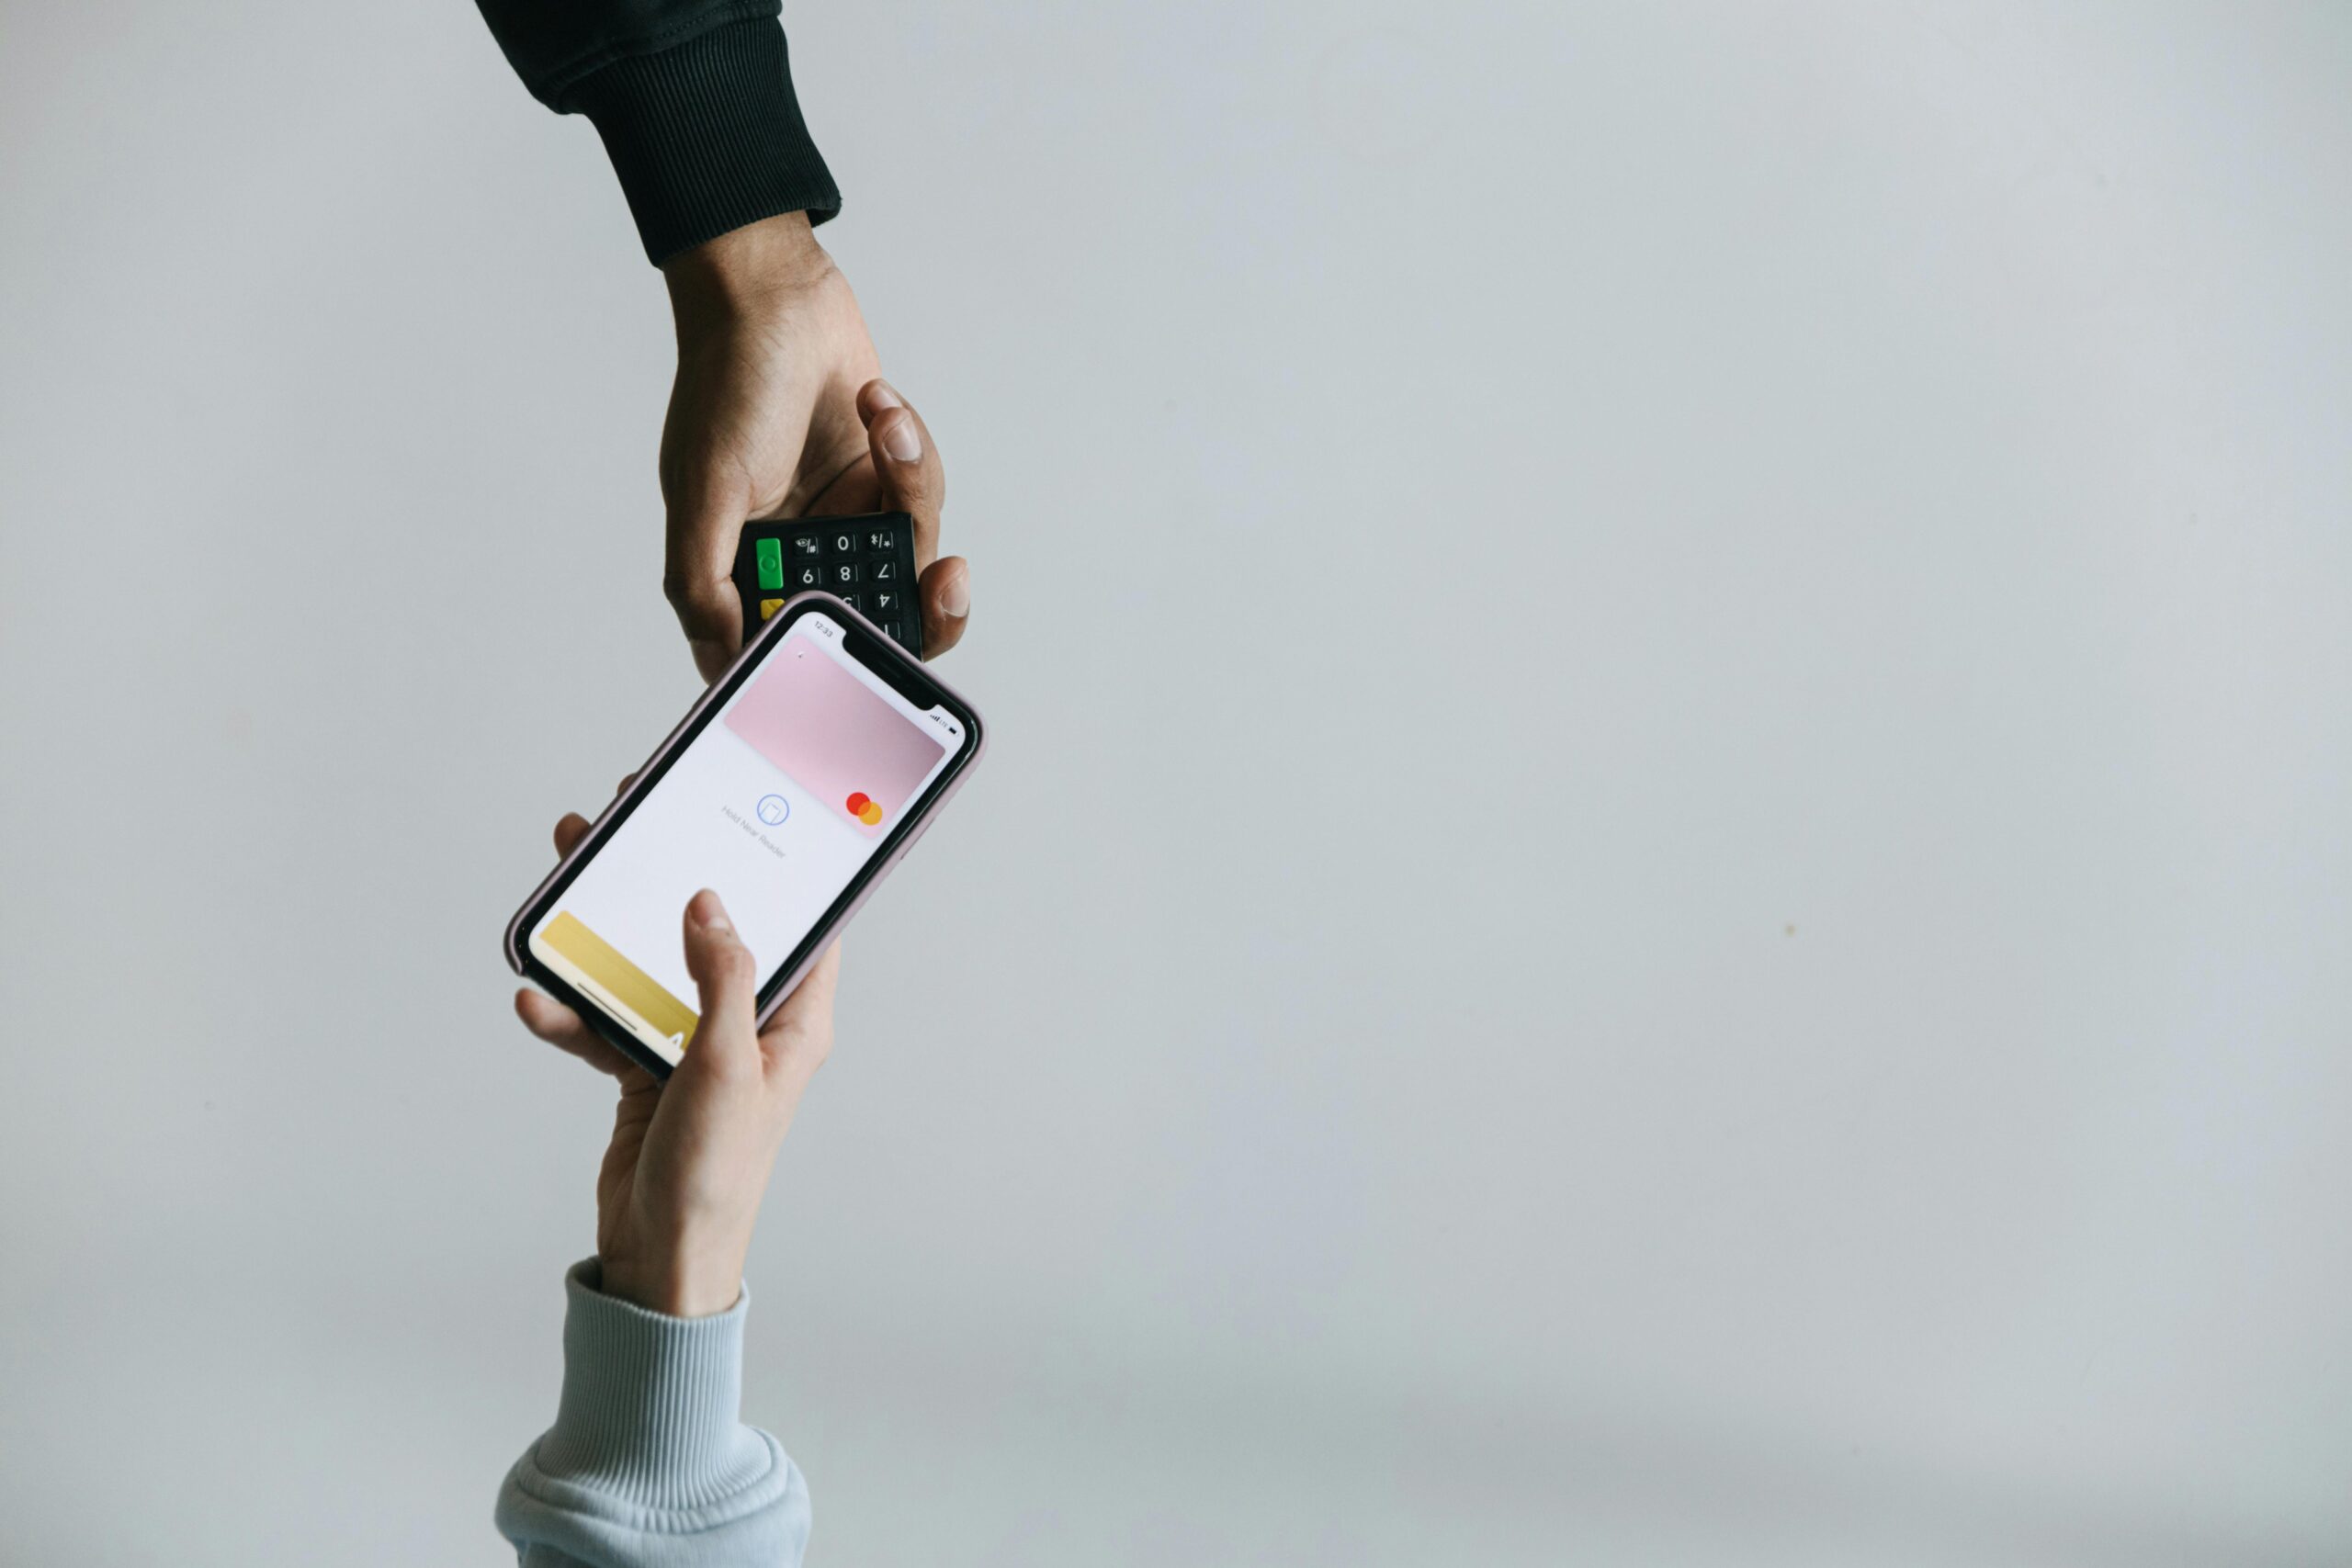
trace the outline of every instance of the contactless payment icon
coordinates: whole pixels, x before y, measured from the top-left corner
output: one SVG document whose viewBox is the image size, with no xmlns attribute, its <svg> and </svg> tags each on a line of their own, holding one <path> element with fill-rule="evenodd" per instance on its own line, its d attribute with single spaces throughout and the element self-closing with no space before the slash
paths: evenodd
<svg viewBox="0 0 2352 1568">
<path fill-rule="evenodd" d="M 878 825 L 883 818 L 882 807 L 863 792 L 854 792 L 846 798 L 845 808 L 849 814 L 868 827 Z"/>
</svg>

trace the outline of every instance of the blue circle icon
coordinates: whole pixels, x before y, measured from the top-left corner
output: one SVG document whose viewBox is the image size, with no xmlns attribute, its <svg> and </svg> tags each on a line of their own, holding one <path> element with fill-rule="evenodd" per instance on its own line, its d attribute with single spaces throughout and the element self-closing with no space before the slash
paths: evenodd
<svg viewBox="0 0 2352 1568">
<path fill-rule="evenodd" d="M 789 816 L 789 805 L 784 796 L 771 794 L 761 798 L 756 805 L 755 813 L 761 822 L 770 826 L 781 825 Z"/>
</svg>

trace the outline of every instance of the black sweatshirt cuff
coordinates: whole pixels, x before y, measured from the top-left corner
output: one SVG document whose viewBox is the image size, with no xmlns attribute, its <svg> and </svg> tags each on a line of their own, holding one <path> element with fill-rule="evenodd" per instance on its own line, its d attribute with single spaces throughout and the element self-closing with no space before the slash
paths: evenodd
<svg viewBox="0 0 2352 1568">
<path fill-rule="evenodd" d="M 791 84 L 785 34 L 773 20 L 760 19 L 727 24 L 662 52 L 622 58 L 587 75 L 564 92 L 564 108 L 587 114 L 603 138 L 650 260 L 655 265 L 718 235 L 782 212 L 806 211 L 813 224 L 832 217 L 841 208 L 841 195 L 806 128 Z"/>
</svg>

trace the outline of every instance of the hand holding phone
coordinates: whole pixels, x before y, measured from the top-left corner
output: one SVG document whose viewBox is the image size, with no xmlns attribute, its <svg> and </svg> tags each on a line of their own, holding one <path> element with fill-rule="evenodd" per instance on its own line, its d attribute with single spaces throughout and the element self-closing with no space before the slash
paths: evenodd
<svg viewBox="0 0 2352 1568">
<path fill-rule="evenodd" d="M 918 840 L 982 751 L 979 715 L 911 655 L 837 598 L 814 592 L 789 600 L 571 849 L 507 926 L 508 962 L 656 1079 L 684 1058 L 700 1027 L 696 976 L 680 945 L 676 912 L 697 889 L 718 889 L 733 911 L 732 925 L 760 968 L 760 1017 L 775 1010 L 858 907 Z"/>
<path fill-rule="evenodd" d="M 757 1213 L 778 1147 L 810 1077 L 830 1054 L 839 947 L 829 950 L 763 1030 L 754 1030 L 756 966 L 717 895 L 705 889 L 689 901 L 683 918 L 686 965 L 695 976 L 702 1020 L 694 1049 L 664 1085 L 588 1027 L 573 1010 L 533 989 L 518 991 L 515 1010 L 533 1033 L 616 1077 L 621 1089 L 614 1133 L 598 1181 L 597 1248 L 604 1292 L 669 1315 L 693 1317 L 725 1312 L 736 1302 Z M 587 820 L 571 814 L 555 829 L 559 854 L 567 856 L 589 832 Z"/>
<path fill-rule="evenodd" d="M 518 992 L 515 1010 L 533 1032 L 616 1077 L 621 1098 L 598 1185 L 601 1289 L 657 1312 L 687 1316 L 726 1312 L 736 1301 L 750 1238 L 775 1153 L 810 1077 L 831 1050 L 838 931 L 929 824 L 983 749 L 978 716 L 888 638 L 893 633 L 935 655 L 958 640 L 969 605 L 963 561 L 934 558 L 944 477 L 916 414 L 875 381 L 856 400 L 872 451 L 827 493 L 840 511 L 898 510 L 911 528 L 922 569 L 919 622 L 877 628 L 852 606 L 816 593 L 786 602 L 724 670 L 705 666 L 715 683 L 594 823 L 569 814 L 556 827 L 559 865 L 507 928 L 509 963 L 546 988 Z M 732 913 L 713 883 L 737 896 Z"/>
</svg>

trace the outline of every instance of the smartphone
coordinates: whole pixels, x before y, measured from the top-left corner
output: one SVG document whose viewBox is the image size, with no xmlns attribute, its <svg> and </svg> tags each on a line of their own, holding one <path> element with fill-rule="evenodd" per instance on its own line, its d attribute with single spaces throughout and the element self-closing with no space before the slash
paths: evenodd
<svg viewBox="0 0 2352 1568">
<path fill-rule="evenodd" d="M 913 846 L 980 757 L 985 737 L 978 713 L 881 630 L 831 594 L 810 591 L 782 605 L 516 914 L 504 935 L 507 961 L 657 1077 L 666 1077 L 690 1046 L 698 1020 L 683 950 L 682 912 L 698 888 L 716 889 L 760 969 L 759 1020 L 764 1023 L 884 876 Z"/>
</svg>

